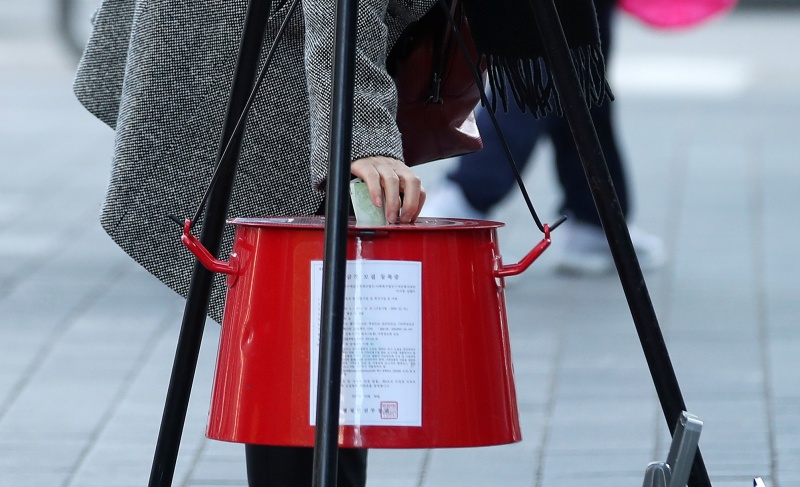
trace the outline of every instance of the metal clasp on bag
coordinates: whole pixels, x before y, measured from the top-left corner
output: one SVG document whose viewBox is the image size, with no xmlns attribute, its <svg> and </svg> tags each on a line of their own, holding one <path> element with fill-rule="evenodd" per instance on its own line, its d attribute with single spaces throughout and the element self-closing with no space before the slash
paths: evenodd
<svg viewBox="0 0 800 487">
<path fill-rule="evenodd" d="M 433 71 L 433 78 L 431 84 L 431 95 L 426 102 L 426 104 L 436 103 L 441 105 L 444 101 L 441 95 L 441 91 L 442 79 L 438 71 Z"/>
</svg>

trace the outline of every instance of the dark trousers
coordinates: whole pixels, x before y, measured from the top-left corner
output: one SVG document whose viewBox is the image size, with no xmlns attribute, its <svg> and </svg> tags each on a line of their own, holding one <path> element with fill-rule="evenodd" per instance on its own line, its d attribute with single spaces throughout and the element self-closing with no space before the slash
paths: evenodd
<svg viewBox="0 0 800 487">
<path fill-rule="evenodd" d="M 313 448 L 301 447 L 286 447 L 255 445 L 245 445 L 248 483 L 249 487 L 308 487 L 312 486 L 313 461 Z M 361 449 L 339 448 L 338 453 L 337 487 L 362 487 L 366 485 L 367 449 Z"/>
<path fill-rule="evenodd" d="M 536 119 L 529 113 L 523 113 L 511 102 L 508 114 L 498 110 L 497 119 L 521 172 L 527 165 L 538 140 L 543 136 L 549 137 L 553 145 L 558 178 L 563 190 L 561 211 L 578 220 L 599 225 L 599 219 L 575 144 L 566 119 L 553 114 L 541 119 Z M 486 111 L 482 110 L 478 115 L 477 122 L 484 144 L 483 150 L 461 157 L 456 167 L 446 177 L 459 185 L 470 204 L 479 211 L 487 212 L 502 200 L 515 186 L 515 180 L 496 132 Z M 612 109 L 610 101 L 591 111 L 594 124 L 619 201 L 626 215 L 629 208 L 629 195 L 626 177 L 612 122 Z M 615 4 L 615 0 L 596 0 L 596 5 L 604 58 L 608 61 L 611 41 L 611 30 Z"/>
</svg>

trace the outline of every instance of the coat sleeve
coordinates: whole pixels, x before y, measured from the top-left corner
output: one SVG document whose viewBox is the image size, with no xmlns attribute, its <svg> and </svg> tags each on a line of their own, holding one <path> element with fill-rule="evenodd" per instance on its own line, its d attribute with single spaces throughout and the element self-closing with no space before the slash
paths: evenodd
<svg viewBox="0 0 800 487">
<path fill-rule="evenodd" d="M 394 82 L 387 72 L 385 66 L 389 40 L 386 16 L 388 0 L 360 0 L 358 4 L 353 133 L 352 160 L 375 155 L 389 156 L 403 161 L 401 136 L 396 124 L 397 94 Z M 335 13 L 330 0 L 303 0 L 306 33 L 305 42 L 305 65 L 309 95 L 311 176 L 316 187 L 321 188 L 327 175 L 332 88 L 333 62 L 333 41 L 335 32 Z"/>
</svg>

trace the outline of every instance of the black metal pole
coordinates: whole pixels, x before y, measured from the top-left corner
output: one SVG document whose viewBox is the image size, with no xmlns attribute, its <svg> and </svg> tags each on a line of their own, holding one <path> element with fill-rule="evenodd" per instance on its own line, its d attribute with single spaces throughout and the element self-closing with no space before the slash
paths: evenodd
<svg viewBox="0 0 800 487">
<path fill-rule="evenodd" d="M 326 203 L 325 244 L 323 264 L 323 290 L 321 308 L 320 352 L 318 368 L 318 380 L 313 482 L 313 487 L 335 487 L 337 482 L 338 438 L 342 356 L 348 216 L 348 191 L 352 142 L 353 100 L 354 89 L 357 0 L 338 0 L 336 10 L 336 26 L 334 42 L 332 109 Z"/>
<path fill-rule="evenodd" d="M 148 487 L 169 487 L 172 483 L 182 433 L 201 344 L 214 275 L 197 262 L 194 268 L 175 355 Z M 270 0 L 249 0 L 241 42 L 217 158 L 221 157 L 228 140 L 233 140 L 224 160 L 218 161 L 221 168 L 219 178 L 209 197 L 200 239 L 203 244 L 212 254 L 217 255 L 220 247 L 236 170 L 244 128 L 234 134 L 234 129 L 255 83 L 260 53 L 270 9 Z"/>
<path fill-rule="evenodd" d="M 587 103 L 583 97 L 578 76 L 572 62 L 567 42 L 553 0 L 529 0 L 546 50 L 546 54 L 561 101 L 563 110 L 569 124 L 615 263 L 662 408 L 671 434 L 681 414 L 686 408 L 630 236 L 606 163 L 592 120 Z M 699 448 L 696 453 L 688 485 L 692 487 L 706 487 L 711 485 Z"/>
</svg>

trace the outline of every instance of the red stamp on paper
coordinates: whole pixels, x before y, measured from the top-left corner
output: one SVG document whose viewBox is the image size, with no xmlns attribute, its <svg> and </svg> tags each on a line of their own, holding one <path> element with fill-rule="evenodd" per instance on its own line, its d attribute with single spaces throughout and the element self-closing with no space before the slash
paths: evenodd
<svg viewBox="0 0 800 487">
<path fill-rule="evenodd" d="M 380 413 L 381 419 L 398 419 L 398 403 L 393 401 L 385 401 L 380 403 Z"/>
</svg>

